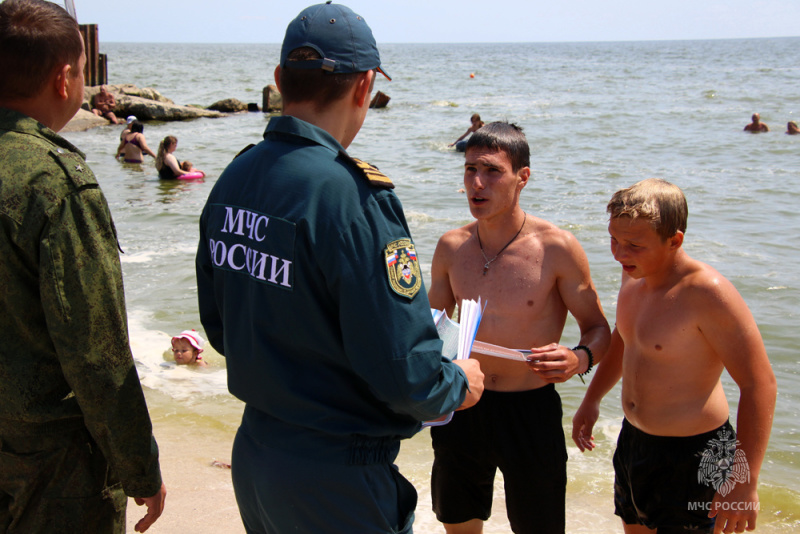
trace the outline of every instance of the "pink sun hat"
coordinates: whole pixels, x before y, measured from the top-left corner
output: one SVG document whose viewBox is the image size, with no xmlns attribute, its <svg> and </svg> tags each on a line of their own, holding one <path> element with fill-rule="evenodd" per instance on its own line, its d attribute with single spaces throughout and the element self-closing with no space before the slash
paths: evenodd
<svg viewBox="0 0 800 534">
<path fill-rule="evenodd" d="M 193 330 L 186 330 L 175 336 L 172 339 L 173 342 L 178 339 L 182 338 L 187 340 L 198 352 L 202 352 L 205 341 L 196 330 L 192 329 Z"/>
</svg>

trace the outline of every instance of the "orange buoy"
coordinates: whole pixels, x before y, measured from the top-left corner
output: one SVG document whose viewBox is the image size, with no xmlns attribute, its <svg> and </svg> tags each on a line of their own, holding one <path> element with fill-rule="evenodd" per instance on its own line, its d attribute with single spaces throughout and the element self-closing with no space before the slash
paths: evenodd
<svg viewBox="0 0 800 534">
<path fill-rule="evenodd" d="M 475 78 L 475 74 L 474 73 L 470 73 L 470 78 Z"/>
</svg>

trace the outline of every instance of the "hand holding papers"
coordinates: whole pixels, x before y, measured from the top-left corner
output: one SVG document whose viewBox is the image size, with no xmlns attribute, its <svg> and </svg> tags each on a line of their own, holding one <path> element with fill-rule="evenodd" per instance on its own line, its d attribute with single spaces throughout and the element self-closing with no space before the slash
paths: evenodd
<svg viewBox="0 0 800 534">
<path fill-rule="evenodd" d="M 475 352 L 486 355 L 523 362 L 528 362 L 528 357 L 532 352 L 528 349 L 512 349 L 481 341 L 474 340 L 479 325 L 483 310 L 479 299 L 477 303 L 473 301 L 463 301 L 460 313 L 461 317 L 461 325 L 451 320 L 443 310 L 432 310 L 433 319 L 440 337 L 444 343 L 442 353 L 452 360 L 465 359 L 469 357 L 470 352 Z"/>
</svg>

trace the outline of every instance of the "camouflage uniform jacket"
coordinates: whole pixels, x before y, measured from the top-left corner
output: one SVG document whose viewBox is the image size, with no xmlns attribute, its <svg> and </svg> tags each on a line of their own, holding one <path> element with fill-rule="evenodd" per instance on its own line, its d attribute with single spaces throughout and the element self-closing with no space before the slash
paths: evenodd
<svg viewBox="0 0 800 534">
<path fill-rule="evenodd" d="M 0 444 L 4 435 L 27 435 L 66 431 L 85 425 L 98 445 L 129 496 L 148 497 L 156 494 L 161 485 L 157 446 L 152 434 L 152 426 L 129 346 L 121 269 L 116 235 L 107 202 L 82 152 L 44 125 L 15 111 L 0 108 L 0 311 Z"/>
</svg>

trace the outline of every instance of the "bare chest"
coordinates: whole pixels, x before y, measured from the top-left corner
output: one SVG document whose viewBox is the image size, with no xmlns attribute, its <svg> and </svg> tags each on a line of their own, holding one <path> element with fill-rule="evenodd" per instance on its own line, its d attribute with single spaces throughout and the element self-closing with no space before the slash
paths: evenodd
<svg viewBox="0 0 800 534">
<path fill-rule="evenodd" d="M 680 299 L 667 293 L 652 293 L 629 291 L 620 293 L 617 309 L 616 325 L 625 343 L 625 357 L 635 356 L 637 364 L 656 369 L 663 366 L 672 368 L 676 365 L 688 365 L 706 357 L 711 350 L 698 326 L 697 312 Z M 628 357 L 627 364 L 635 364 Z"/>
<path fill-rule="evenodd" d="M 517 249 L 508 254 L 503 254 L 490 264 L 485 273 L 485 261 L 480 253 L 459 259 L 458 268 L 452 270 L 450 282 L 457 303 L 463 299 L 476 299 L 480 296 L 486 307 L 479 334 L 480 339 L 510 347 L 524 347 L 537 346 L 555 336 L 557 340 L 566 317 L 566 308 L 558 294 L 555 275 L 544 264 L 542 256 L 534 252 Z"/>
</svg>

